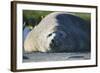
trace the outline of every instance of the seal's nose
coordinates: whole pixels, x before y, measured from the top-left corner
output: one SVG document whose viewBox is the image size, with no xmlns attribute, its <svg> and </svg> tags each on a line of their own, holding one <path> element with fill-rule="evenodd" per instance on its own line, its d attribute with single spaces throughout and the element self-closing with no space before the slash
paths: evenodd
<svg viewBox="0 0 100 73">
<path fill-rule="evenodd" d="M 54 39 L 52 39 L 50 45 L 52 47 L 56 46 L 55 45 L 55 43 Z"/>
<path fill-rule="evenodd" d="M 60 45 L 60 41 L 55 39 L 56 38 L 52 39 L 51 44 L 53 47 L 58 47 Z"/>
<path fill-rule="evenodd" d="M 54 40 L 55 39 L 52 39 L 52 43 L 55 43 Z"/>
</svg>

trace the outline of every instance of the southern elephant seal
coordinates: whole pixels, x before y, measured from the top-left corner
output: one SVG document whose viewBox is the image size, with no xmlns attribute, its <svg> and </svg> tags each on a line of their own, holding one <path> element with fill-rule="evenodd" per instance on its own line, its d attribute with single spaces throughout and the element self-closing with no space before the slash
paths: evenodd
<svg viewBox="0 0 100 73">
<path fill-rule="evenodd" d="M 89 25 L 86 21 L 79 17 L 73 14 L 72 14 L 65 12 L 54 12 L 47 15 L 47 16 L 42 19 L 40 23 L 33 28 L 31 32 L 29 32 L 28 36 L 27 36 L 25 41 L 24 43 L 24 47 L 25 51 L 30 52 L 36 52 L 34 51 L 43 52 L 79 52 L 90 51 L 90 28 L 88 27 Z"/>
</svg>

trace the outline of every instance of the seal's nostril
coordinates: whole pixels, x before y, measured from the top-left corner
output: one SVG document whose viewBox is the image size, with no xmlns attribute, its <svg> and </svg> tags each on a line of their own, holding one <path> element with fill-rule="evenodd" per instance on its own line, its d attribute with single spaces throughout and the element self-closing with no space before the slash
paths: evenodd
<svg viewBox="0 0 100 73">
<path fill-rule="evenodd" d="M 52 43 L 54 44 L 54 39 L 52 39 Z"/>
</svg>

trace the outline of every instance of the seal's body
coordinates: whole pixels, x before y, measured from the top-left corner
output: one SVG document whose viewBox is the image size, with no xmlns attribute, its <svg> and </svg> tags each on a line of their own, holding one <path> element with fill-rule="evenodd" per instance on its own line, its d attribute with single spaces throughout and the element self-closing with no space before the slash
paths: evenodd
<svg viewBox="0 0 100 73">
<path fill-rule="evenodd" d="M 24 44 L 25 51 L 30 52 L 34 51 L 33 52 L 37 51 L 42 52 L 75 52 L 75 51 L 79 52 L 86 51 L 90 51 L 90 34 L 89 36 L 90 31 L 89 27 L 87 27 L 88 25 L 85 20 L 84 20 L 79 17 L 75 16 L 75 15 L 64 12 L 54 12 L 50 14 L 43 18 L 40 23 L 33 28 L 31 32 L 29 32 L 28 36 L 27 36 L 25 41 Z"/>
</svg>

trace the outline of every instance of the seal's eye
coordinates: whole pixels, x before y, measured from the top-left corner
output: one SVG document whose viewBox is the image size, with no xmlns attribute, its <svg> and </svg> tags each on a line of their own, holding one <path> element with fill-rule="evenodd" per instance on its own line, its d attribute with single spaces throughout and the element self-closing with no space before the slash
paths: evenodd
<svg viewBox="0 0 100 73">
<path fill-rule="evenodd" d="M 47 37 L 49 37 L 53 34 L 51 32 Z"/>
</svg>

